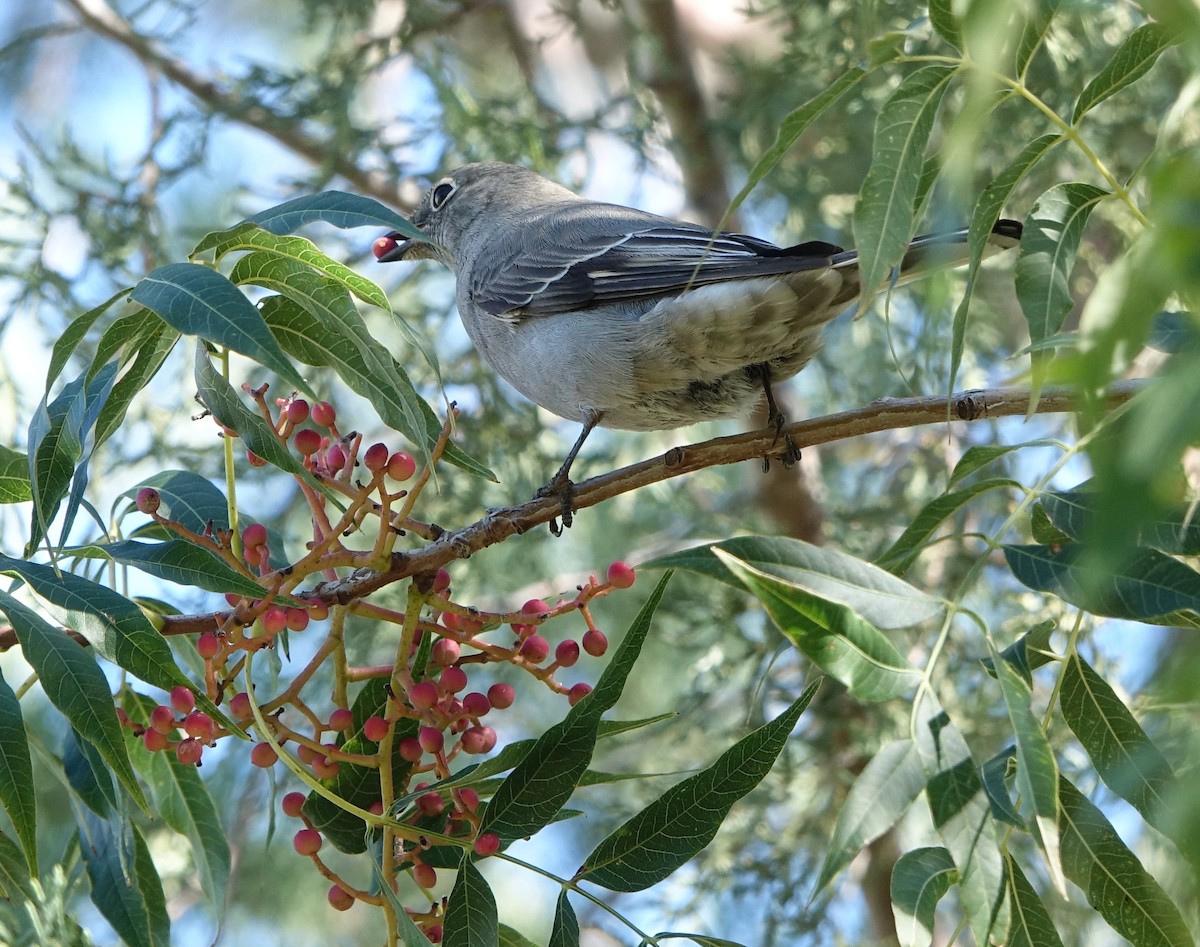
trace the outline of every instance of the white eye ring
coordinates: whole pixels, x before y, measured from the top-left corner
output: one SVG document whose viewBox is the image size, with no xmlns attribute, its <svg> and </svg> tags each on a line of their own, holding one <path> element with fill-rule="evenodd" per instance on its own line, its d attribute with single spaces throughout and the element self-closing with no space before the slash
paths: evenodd
<svg viewBox="0 0 1200 947">
<path fill-rule="evenodd" d="M 456 189 L 456 185 L 452 180 L 447 178 L 440 181 L 434 186 L 431 192 L 430 205 L 432 210 L 440 210 L 449 199 Z"/>
</svg>

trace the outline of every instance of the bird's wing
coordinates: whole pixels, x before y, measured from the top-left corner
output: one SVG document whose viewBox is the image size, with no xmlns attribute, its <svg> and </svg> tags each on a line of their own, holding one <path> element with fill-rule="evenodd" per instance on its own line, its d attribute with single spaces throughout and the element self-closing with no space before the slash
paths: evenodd
<svg viewBox="0 0 1200 947">
<path fill-rule="evenodd" d="M 513 232 L 519 235 L 504 253 L 492 252 L 472 269 L 470 289 L 472 301 L 484 311 L 505 318 L 552 315 L 611 303 L 675 292 L 710 283 L 828 267 L 842 248 L 816 241 L 784 249 L 756 238 L 738 234 L 722 233 L 618 206 L 581 203 L 558 206 L 525 219 Z"/>
</svg>

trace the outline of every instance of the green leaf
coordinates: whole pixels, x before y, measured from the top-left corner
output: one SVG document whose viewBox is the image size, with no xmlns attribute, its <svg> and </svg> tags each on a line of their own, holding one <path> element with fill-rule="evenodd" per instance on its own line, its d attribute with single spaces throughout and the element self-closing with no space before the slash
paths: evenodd
<svg viewBox="0 0 1200 947">
<path fill-rule="evenodd" d="M 162 366 L 180 338 L 180 334 L 174 329 L 156 318 L 157 324 L 131 353 L 132 358 L 122 360 L 123 373 L 114 385 L 111 393 L 99 415 L 96 423 L 95 444 L 98 445 L 108 440 L 123 424 L 129 406 L 135 396 L 142 391 Z"/>
<path fill-rule="evenodd" d="M 545 730 L 525 757 L 499 787 L 485 811 L 479 831 L 496 833 L 504 841 L 530 836 L 551 822 L 569 798 L 587 768 L 596 742 L 601 716 L 616 703 L 648 633 L 651 621 L 672 574 L 667 571 L 624 636 L 593 691 L 571 709 L 563 720 Z"/>
<path fill-rule="evenodd" d="M 160 513 L 199 535 L 211 530 L 229 530 L 228 503 L 226 497 L 211 481 L 193 471 L 177 470 L 164 470 L 125 491 L 121 496 L 132 500 L 142 487 L 151 487 L 159 491 L 161 502 Z"/>
<path fill-rule="evenodd" d="M 152 310 L 181 333 L 197 336 L 246 356 L 297 388 L 313 396 L 311 388 L 292 365 L 253 304 L 225 277 L 209 267 L 191 263 L 172 263 L 152 270 L 133 290 L 132 299 Z"/>
<path fill-rule="evenodd" d="M 666 878 L 708 845 L 734 804 L 759 784 L 774 764 L 799 718 L 819 688 L 819 680 L 810 685 L 781 715 L 738 741 L 707 768 L 677 784 L 594 847 L 572 880 L 588 881 L 618 892 L 642 891 Z"/>
<path fill-rule="evenodd" d="M 96 748 L 89 742 L 81 738 L 74 728 L 69 728 L 64 744 L 62 763 L 67 782 L 74 794 L 101 818 L 106 818 L 119 811 L 119 800 L 110 770 Z"/>
<path fill-rule="evenodd" d="M 948 66 L 930 65 L 911 73 L 900 83 L 878 115 L 871 161 L 853 216 L 853 232 L 859 255 L 860 276 L 865 298 L 875 292 L 884 282 L 890 269 L 900 262 L 912 235 L 914 207 L 924 166 L 924 153 L 940 103 L 957 69 Z"/>
<path fill-rule="evenodd" d="M 1015 451 L 1030 447 L 1050 447 L 1062 450 L 1063 444 L 1047 439 L 1040 439 L 1019 444 L 1001 445 L 979 445 L 968 448 L 953 469 L 948 480 L 947 487 L 952 488 L 985 467 Z"/>
<path fill-rule="evenodd" d="M 718 548 L 716 554 L 759 600 L 777 627 L 809 660 L 845 685 L 854 696 L 864 700 L 880 701 L 894 698 L 910 692 L 920 680 L 920 673 L 908 663 L 884 633 L 848 607 L 810 593 L 753 568 Z"/>
<path fill-rule="evenodd" d="M 578 921 L 569 900 L 567 890 L 563 889 L 558 896 L 548 947 L 580 947 L 580 933 Z"/>
<path fill-rule="evenodd" d="M 1082 116 L 1098 104 L 1132 83 L 1143 75 L 1152 67 L 1163 50 L 1177 42 L 1178 38 L 1159 23 L 1147 23 L 1136 30 L 1124 40 L 1105 67 L 1088 83 L 1078 97 L 1071 119 L 1072 124 L 1077 123 Z"/>
<path fill-rule="evenodd" d="M 948 43 L 957 49 L 962 49 L 962 39 L 957 18 L 953 13 L 951 0 L 931 0 L 928 4 L 928 13 L 931 24 L 936 32 Z"/>
<path fill-rule="evenodd" d="M 294 199 L 263 211 L 249 218 L 248 222 L 254 223 L 273 234 L 281 235 L 288 234 L 311 222 L 325 222 L 341 229 L 351 229 L 364 226 L 384 226 L 404 234 L 406 238 L 428 242 L 428 238 L 406 218 L 375 200 L 361 195 L 331 190 Z M 210 238 L 206 238 L 194 252 L 200 252 Z"/>
<path fill-rule="evenodd" d="M 89 813 L 81 834 L 81 848 L 92 887 L 92 901 L 124 942 L 132 947 L 170 947 L 170 923 L 160 880 L 142 836 L 135 825 L 101 819 Z"/>
<path fill-rule="evenodd" d="M 1026 823 L 1014 806 L 1005 781 L 1010 773 L 1010 767 L 1015 771 L 1016 761 L 1016 747 L 1011 745 L 980 766 L 980 774 L 984 790 L 988 798 L 990 811 L 994 820 L 1025 830 Z"/>
<path fill-rule="evenodd" d="M 1111 790 L 1132 805 L 1152 825 L 1171 837 L 1168 799 L 1176 787 L 1175 776 L 1169 764 L 1110 685 L 1075 651 L 1066 658 L 1060 687 L 1059 702 L 1065 720 L 1094 764 L 1097 773 Z"/>
<path fill-rule="evenodd" d="M 1007 563 L 1017 579 L 1030 588 L 1051 593 L 1094 614 L 1150 622 L 1184 611 L 1193 612 L 1200 610 L 1200 574 L 1177 560 L 1153 549 L 1137 548 L 1115 572 L 1110 573 L 1090 566 L 1087 556 L 1088 550 L 1078 545 L 1055 546 L 1013 545 L 1003 547 Z"/>
<path fill-rule="evenodd" d="M 1110 515 L 1104 504 L 1107 497 L 1098 491 L 1093 480 L 1067 491 L 1050 491 L 1040 497 L 1040 506 L 1053 525 L 1075 541 L 1089 538 L 1099 516 Z M 1200 515 L 1188 505 L 1169 510 L 1150 521 L 1141 524 L 1136 541 L 1173 554 L 1191 556 L 1200 555 Z"/>
<path fill-rule="evenodd" d="M 1192 313 L 1184 311 L 1162 311 L 1155 317 L 1146 344 L 1159 351 L 1171 354 L 1197 350 L 1200 346 L 1200 325 Z"/>
<path fill-rule="evenodd" d="M 83 313 L 74 319 L 67 326 L 52 347 L 51 356 L 44 388 L 48 391 L 61 374 L 70 357 L 98 319 L 116 303 L 130 293 L 132 288 L 128 287 L 119 291 L 103 303 Z"/>
<path fill-rule="evenodd" d="M 20 847 L 4 832 L 0 830 L 0 895 L 15 902 L 21 897 L 34 902 L 39 900 L 38 895 L 33 886 L 28 863 Z"/>
<path fill-rule="evenodd" d="M 957 879 L 957 871 L 953 859 L 944 847 L 925 847 L 904 853 L 897 861 L 893 869 L 891 884 L 891 896 L 898 940 L 902 947 L 927 947 L 933 942 L 934 920 L 937 905 Z"/>
<path fill-rule="evenodd" d="M 95 746 L 140 807 L 146 808 L 146 802 L 129 759 L 122 729 L 117 718 L 106 678 L 92 657 L 72 639 L 47 623 L 34 612 L 6 593 L 0 591 L 0 610 L 5 611 L 21 644 L 23 656 L 38 674 L 46 697 L 70 722 L 81 735 Z"/>
<path fill-rule="evenodd" d="M 455 884 L 450 894 L 444 919 L 443 947 L 497 947 L 499 935 L 496 902 L 488 884 L 471 860 L 469 853 L 464 853 Z"/>
<path fill-rule="evenodd" d="M 514 929 L 504 924 L 500 924 L 498 928 L 498 947 L 539 947 L 539 946 Z"/>
<path fill-rule="evenodd" d="M 1044 905 L 1034 889 L 1011 855 L 1005 854 L 1008 899 L 1010 906 L 1011 920 L 1006 943 L 1007 947 L 1063 947 L 1062 942 Z"/>
<path fill-rule="evenodd" d="M 702 947 L 744 947 L 739 943 L 728 939 L 693 933 L 673 932 L 660 932 L 655 935 L 656 940 L 679 939 L 687 939 Z"/>
<path fill-rule="evenodd" d="M 206 548 L 185 540 L 176 539 L 158 543 L 143 543 L 131 540 L 74 547 L 64 550 L 65 555 L 81 558 L 102 558 L 135 568 L 159 579 L 216 593 L 234 592 L 245 596 L 262 598 L 264 587 L 251 577 L 241 573 Z"/>
<path fill-rule="evenodd" d="M 36 876 L 38 872 L 35 789 L 29 743 L 19 701 L 0 670 L 0 803 L 4 808 L 23 848 L 28 870 Z"/>
<path fill-rule="evenodd" d="M 1028 66 L 1037 50 L 1041 45 L 1057 10 L 1060 0 L 1034 0 L 1033 9 L 1027 12 L 1021 33 L 1014 46 L 1012 75 L 1019 77 L 1023 77 Z"/>
<path fill-rule="evenodd" d="M 26 553 L 30 554 L 39 546 L 69 489 L 77 465 L 83 459 L 84 449 L 86 400 L 85 379 L 80 375 L 65 385 L 52 403 L 44 396 L 31 417 L 27 436 L 30 485 L 34 507 Z"/>
<path fill-rule="evenodd" d="M 1020 485 L 1011 479 L 1002 478 L 979 481 L 962 490 L 946 493 L 928 502 L 891 546 L 877 558 L 876 565 L 896 575 L 901 575 L 909 569 L 926 546 L 934 533 L 943 522 L 977 496 L 995 489 L 1020 489 Z"/>
<path fill-rule="evenodd" d="M 1127 848 L 1104 815 L 1065 778 L 1060 776 L 1059 785 L 1061 845 L 1063 868 L 1067 877 L 1082 889 L 1088 901 L 1117 933 L 1139 947 L 1193 947 L 1194 942 L 1178 909 L 1133 853 Z"/>
<path fill-rule="evenodd" d="M 818 893 L 855 858 L 860 850 L 893 827 L 925 787 L 925 771 L 912 740 L 898 740 L 885 746 L 869 761 L 855 780 L 845 800 L 841 805 L 815 888 Z"/>
<path fill-rule="evenodd" d="M 1064 139 L 1061 135 L 1050 134 L 1040 137 L 1028 143 L 1017 156 L 984 190 L 976 202 L 969 227 L 968 238 L 969 257 L 966 278 L 966 288 L 955 314 L 952 328 L 951 361 L 947 390 L 953 392 L 965 345 L 965 336 L 970 303 L 979 268 L 984 257 L 992 231 L 1009 197 L 1032 168 L 1037 164 Z"/>
<path fill-rule="evenodd" d="M 944 603 L 882 569 L 849 554 L 784 537 L 748 536 L 684 550 L 643 564 L 643 568 L 677 568 L 709 576 L 739 588 L 744 584 L 725 564 L 719 553 L 725 553 L 764 574 L 819 597 L 848 607 L 872 624 L 890 630 L 910 627 L 931 620 L 939 620 L 944 613 Z"/>
<path fill-rule="evenodd" d="M 31 501 L 33 495 L 29 475 L 29 457 L 4 445 L 0 445 L 0 504 L 18 503 Z"/>
<path fill-rule="evenodd" d="M 1055 620 L 1047 620 L 1037 624 L 1011 645 L 1000 652 L 1001 658 L 1015 669 L 1029 686 L 1032 686 L 1032 671 L 1053 661 L 1057 657 L 1050 647 L 1050 638 L 1057 626 Z M 988 674 L 996 677 L 994 663 L 990 657 L 984 657 L 981 662 Z"/>
</svg>

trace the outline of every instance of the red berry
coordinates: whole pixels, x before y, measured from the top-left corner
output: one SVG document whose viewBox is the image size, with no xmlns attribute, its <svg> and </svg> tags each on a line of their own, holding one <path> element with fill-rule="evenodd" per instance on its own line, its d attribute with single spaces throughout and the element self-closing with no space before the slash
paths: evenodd
<svg viewBox="0 0 1200 947">
<path fill-rule="evenodd" d="M 506 709 L 514 703 L 515 699 L 515 690 L 510 684 L 504 683 L 497 683 L 488 688 L 487 697 L 492 707 L 499 709 Z"/>
<path fill-rule="evenodd" d="M 436 593 L 441 593 L 448 589 L 451 583 L 451 577 L 448 571 L 441 567 L 436 574 L 433 584 L 433 591 Z"/>
<path fill-rule="evenodd" d="M 127 713 L 123 708 L 118 706 L 114 709 L 119 722 L 122 727 L 129 727 L 133 725 Z"/>
<path fill-rule="evenodd" d="M 136 495 L 136 506 L 139 511 L 146 514 L 153 514 L 160 508 L 161 502 L 161 497 L 159 493 L 156 489 L 149 487 L 144 487 L 139 489 Z"/>
<path fill-rule="evenodd" d="M 385 235 L 380 237 L 373 242 L 372 247 L 372 252 L 377 259 L 382 257 L 400 245 L 393 237 Z"/>
<path fill-rule="evenodd" d="M 489 752 L 494 748 L 496 741 L 495 731 L 491 727 L 481 726 L 474 726 L 464 731 L 460 739 L 460 743 L 464 752 L 471 754 L 481 754 Z"/>
<path fill-rule="evenodd" d="M 458 791 L 459 800 L 462 806 L 466 811 L 473 812 L 477 810 L 479 805 L 479 798 L 478 794 L 475 790 L 468 787 Z"/>
<path fill-rule="evenodd" d="M 153 752 L 164 750 L 169 746 L 169 740 L 167 736 L 154 729 L 147 728 L 142 735 L 144 745 L 148 751 Z"/>
<path fill-rule="evenodd" d="M 200 711 L 193 711 L 184 719 L 183 728 L 189 736 L 206 744 L 211 743 L 215 736 L 215 726 L 211 718 L 206 714 Z"/>
<path fill-rule="evenodd" d="M 580 654 L 580 646 L 574 639 L 565 639 L 555 648 L 555 659 L 558 664 L 563 667 L 571 667 L 578 661 Z"/>
<path fill-rule="evenodd" d="M 279 634 L 287 627 L 287 615 L 284 609 L 276 607 L 272 607 L 265 612 L 262 618 L 262 623 L 265 633 L 272 636 Z"/>
<path fill-rule="evenodd" d="M 432 660 L 437 664 L 444 667 L 454 664 L 461 655 L 461 649 L 457 641 L 446 638 L 440 638 L 434 645 L 432 649 Z"/>
<path fill-rule="evenodd" d="M 331 714 L 329 720 L 329 725 L 330 729 L 339 732 L 348 730 L 353 724 L 353 714 L 348 708 L 337 708 Z"/>
<path fill-rule="evenodd" d="M 220 641 L 214 632 L 204 632 L 198 638 L 196 644 L 197 651 L 200 656 L 206 660 L 210 660 L 216 656 L 220 648 Z"/>
<path fill-rule="evenodd" d="M 411 478 L 415 472 L 416 464 L 414 457 L 406 452 L 401 451 L 392 454 L 388 460 L 387 471 L 389 477 L 398 482 L 403 482 Z"/>
<path fill-rule="evenodd" d="M 323 757 L 318 755 L 312 762 L 311 767 L 315 775 L 322 780 L 326 780 L 334 778 L 340 770 L 340 763 L 328 757 Z"/>
<path fill-rule="evenodd" d="M 308 625 L 310 621 L 310 614 L 306 609 L 290 607 L 285 610 L 286 618 L 286 627 L 293 632 L 299 632 L 304 630 Z"/>
<path fill-rule="evenodd" d="M 455 666 L 451 666 L 444 669 L 439 676 L 439 685 L 442 691 L 449 693 L 458 693 L 467 687 L 468 680 L 466 672 L 462 668 Z"/>
<path fill-rule="evenodd" d="M 540 599 L 533 599 L 524 603 L 521 608 L 521 614 L 533 618 L 549 613 L 551 609 L 547 603 Z"/>
<path fill-rule="evenodd" d="M 630 587 L 635 583 L 636 576 L 635 569 L 622 561 L 616 561 L 609 566 L 607 574 L 609 583 L 616 589 L 625 589 Z"/>
<path fill-rule="evenodd" d="M 231 607 L 237 607 L 242 601 L 244 597 L 237 593 L 225 593 L 224 597 L 227 603 Z"/>
<path fill-rule="evenodd" d="M 425 935 L 430 942 L 436 944 L 441 943 L 443 938 L 444 928 L 442 924 L 436 924 L 429 927 L 424 930 Z"/>
<path fill-rule="evenodd" d="M 574 706 L 592 691 L 592 686 L 583 682 L 573 685 L 568 692 L 568 699 L 571 706 Z"/>
<path fill-rule="evenodd" d="M 176 755 L 179 762 L 185 765 L 198 765 L 202 756 L 203 746 L 201 742 L 193 739 L 184 739 L 176 747 Z"/>
<path fill-rule="evenodd" d="M 485 833 L 478 836 L 474 843 L 474 850 L 476 854 L 482 857 L 486 857 L 496 853 L 500 847 L 500 838 L 494 833 Z"/>
<path fill-rule="evenodd" d="M 315 429 L 305 428 L 297 431 L 293 437 L 293 443 L 298 453 L 306 457 L 316 453 L 321 447 L 322 437 Z"/>
<path fill-rule="evenodd" d="M 345 467 L 348 457 L 344 448 L 339 444 L 332 444 L 326 452 L 326 464 L 329 470 L 335 474 L 339 472 Z"/>
<path fill-rule="evenodd" d="M 320 754 L 305 744 L 300 744 L 297 748 L 297 755 L 301 762 L 307 765 L 312 763 Z"/>
<path fill-rule="evenodd" d="M 306 800 L 304 793 L 294 791 L 284 795 L 281 801 L 281 806 L 284 813 L 290 817 L 296 818 L 300 817 L 302 808 Z"/>
<path fill-rule="evenodd" d="M 329 888 L 327 895 L 328 904 L 338 911 L 345 911 L 350 909 L 354 905 L 355 901 L 354 896 L 339 885 L 335 884 Z"/>
<path fill-rule="evenodd" d="M 550 647 L 549 642 L 540 635 L 534 634 L 527 638 L 520 646 L 519 653 L 532 664 L 538 664 L 545 660 L 549 653 Z"/>
<path fill-rule="evenodd" d="M 266 527 L 259 523 L 254 523 L 247 527 L 243 533 L 242 540 L 244 548 L 248 549 L 252 549 L 266 545 L 268 538 Z"/>
<path fill-rule="evenodd" d="M 426 889 L 433 888 L 437 882 L 437 876 L 436 871 L 432 866 L 422 863 L 414 866 L 412 873 L 413 881 L 419 886 Z"/>
<path fill-rule="evenodd" d="M 298 398 L 293 400 L 288 404 L 287 411 L 287 418 L 294 424 L 299 424 L 304 422 L 309 417 L 310 411 L 309 403 L 303 399 Z"/>
<path fill-rule="evenodd" d="M 268 768 L 272 766 L 277 762 L 278 758 L 277 752 L 271 744 L 264 741 L 257 744 L 251 749 L 250 759 L 253 765 L 263 768 Z"/>
<path fill-rule="evenodd" d="M 471 692 L 464 696 L 462 700 L 462 704 L 464 712 L 472 716 L 477 717 L 487 714 L 491 708 L 491 704 L 488 698 L 485 694 L 478 692 Z"/>
<path fill-rule="evenodd" d="M 582 642 L 583 650 L 593 657 L 600 657 L 606 653 L 608 646 L 608 641 L 604 633 L 596 629 L 590 629 L 583 635 Z"/>
<path fill-rule="evenodd" d="M 297 853 L 307 856 L 315 855 L 321 849 L 323 840 L 321 835 L 316 829 L 304 828 L 297 831 L 293 840 L 293 847 Z"/>
<path fill-rule="evenodd" d="M 336 418 L 336 412 L 333 406 L 329 402 L 321 401 L 311 407 L 311 417 L 314 423 L 322 427 L 328 427 L 333 424 Z"/>
<path fill-rule="evenodd" d="M 329 608 L 327 603 L 318 600 L 313 602 L 309 607 L 310 619 L 314 621 L 324 621 L 328 616 L 329 612 Z"/>
<path fill-rule="evenodd" d="M 445 810 L 445 801 L 439 793 L 435 792 L 430 792 L 419 797 L 417 801 L 417 806 L 423 814 L 430 817 L 434 817 L 439 815 Z"/>
<path fill-rule="evenodd" d="M 195 696 L 192 690 L 185 686 L 180 685 L 171 690 L 170 695 L 171 704 L 176 711 L 182 714 L 190 713 L 195 708 Z"/>
<path fill-rule="evenodd" d="M 377 442 L 366 449 L 363 456 L 363 462 L 366 467 L 373 472 L 378 472 L 383 470 L 387 467 L 389 458 L 389 452 L 387 446 L 381 442 Z"/>
<path fill-rule="evenodd" d="M 363 724 L 363 734 L 366 739 L 375 742 L 379 742 L 384 739 L 387 734 L 389 728 L 389 724 L 383 717 L 377 716 L 371 716 Z"/>
<path fill-rule="evenodd" d="M 418 743 L 425 752 L 431 753 L 436 753 L 442 750 L 444 745 L 444 736 L 441 730 L 434 727 L 424 726 L 420 728 L 418 735 Z"/>
<path fill-rule="evenodd" d="M 159 704 L 150 713 L 150 727 L 161 734 L 169 736 L 176 728 L 175 713 L 171 707 Z"/>
<path fill-rule="evenodd" d="M 246 452 L 246 457 L 249 464 L 253 467 L 260 468 L 266 466 L 267 461 L 252 451 L 248 450 Z"/>
<path fill-rule="evenodd" d="M 415 710 L 428 710 L 436 704 L 439 698 L 438 686 L 431 681 L 423 681 L 413 684 L 407 691 L 409 701 Z"/>
<path fill-rule="evenodd" d="M 408 737 L 401 740 L 398 745 L 397 751 L 401 758 L 410 763 L 416 763 L 420 761 L 424 753 L 422 745 L 417 738 Z"/>
<path fill-rule="evenodd" d="M 252 712 L 250 698 L 245 692 L 240 692 L 231 699 L 229 706 L 230 712 L 238 722 L 249 720 L 252 716 Z"/>
</svg>

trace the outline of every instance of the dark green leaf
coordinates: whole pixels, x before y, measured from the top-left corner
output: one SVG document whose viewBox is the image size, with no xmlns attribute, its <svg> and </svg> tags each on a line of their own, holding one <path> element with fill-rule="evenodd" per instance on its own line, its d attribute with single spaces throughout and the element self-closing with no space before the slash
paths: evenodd
<svg viewBox="0 0 1200 947">
<path fill-rule="evenodd" d="M 1200 347 L 1200 326 L 1192 313 L 1180 311 L 1165 311 L 1159 313 L 1155 318 L 1146 344 L 1160 351 L 1173 354 L 1183 351 L 1193 351 Z"/>
<path fill-rule="evenodd" d="M 573 707 L 562 721 L 544 731 L 524 758 L 496 791 L 484 814 L 479 832 L 493 832 L 506 841 L 531 835 L 550 823 L 568 799 L 586 770 L 596 742 L 601 716 L 616 703 L 648 633 L 651 621 L 671 576 L 669 571 L 663 577 L 633 622 L 591 693 Z"/>
<path fill-rule="evenodd" d="M 957 879 L 957 870 L 949 852 L 942 847 L 925 847 L 904 853 L 897 861 L 893 869 L 891 884 L 891 896 L 899 943 L 905 947 L 926 947 L 933 942 L 935 912 L 938 903 Z"/>
<path fill-rule="evenodd" d="M 1063 449 L 1063 445 L 1046 438 L 1023 443 L 1007 445 L 980 445 L 969 447 L 952 470 L 946 487 L 951 488 L 981 469 L 1017 450 L 1030 447 L 1051 447 Z"/>
<path fill-rule="evenodd" d="M 0 672 L 0 802 L 8 816 L 24 851 L 28 869 L 36 876 L 38 872 L 35 789 L 30 751 L 19 700 Z"/>
<path fill-rule="evenodd" d="M 82 558 L 105 558 L 132 567 L 160 579 L 217 593 L 233 592 L 252 597 L 263 597 L 264 587 L 252 578 L 239 572 L 207 549 L 186 540 L 170 540 L 159 543 L 141 543 L 131 539 L 116 542 L 75 547 L 63 551 L 67 555 Z"/>
<path fill-rule="evenodd" d="M 128 408 L 133 399 L 157 373 L 180 338 L 178 331 L 157 319 L 158 324 L 132 353 L 119 380 L 114 385 L 111 393 L 97 419 L 95 441 L 97 445 L 106 442 L 123 424 Z"/>
<path fill-rule="evenodd" d="M 342 229 L 351 229 L 364 226 L 384 226 L 402 233 L 408 238 L 428 242 L 424 234 L 407 219 L 379 202 L 361 195 L 331 190 L 294 199 L 263 211 L 247 219 L 273 234 L 282 235 L 291 233 L 308 223 L 320 221 Z M 211 235 L 193 252 L 201 252 L 211 240 Z"/>
<path fill-rule="evenodd" d="M 1066 876 L 1082 889 L 1088 901 L 1117 933 L 1139 947 L 1193 947 L 1194 942 L 1177 907 L 1122 841 L 1104 815 L 1065 778 L 1060 776 L 1059 785 L 1062 865 Z"/>
<path fill-rule="evenodd" d="M 1022 78 L 1032 58 L 1041 44 L 1057 10 L 1060 0 L 1035 0 L 1032 10 L 1027 11 L 1021 34 L 1014 45 L 1013 66 L 1013 75 Z"/>
<path fill-rule="evenodd" d="M 924 165 L 924 153 L 940 103 L 956 70 L 953 66 L 929 65 L 911 73 L 900 83 L 878 115 L 871 161 L 853 217 L 853 233 L 859 253 L 861 281 L 866 297 L 884 283 L 890 269 L 900 262 L 912 235 L 914 206 Z"/>
<path fill-rule="evenodd" d="M 498 928 L 498 947 L 539 947 L 539 946 L 514 929 L 504 924 L 500 924 Z"/>
<path fill-rule="evenodd" d="M 27 439 L 30 483 L 34 508 L 26 551 L 29 555 L 39 546 L 63 499 L 67 494 L 77 465 L 82 460 L 84 451 L 86 399 L 84 376 L 79 376 L 66 384 L 53 403 L 44 397 L 35 410 L 29 424 Z"/>
<path fill-rule="evenodd" d="M 70 357 L 98 319 L 116 303 L 130 293 L 133 288 L 124 288 L 104 302 L 73 319 L 53 345 L 44 388 L 49 390 L 60 375 Z"/>
<path fill-rule="evenodd" d="M 1011 645 L 1000 652 L 1001 658 L 1012 666 L 1022 677 L 1028 685 L 1032 686 L 1032 671 L 1055 660 L 1056 656 L 1050 648 L 1050 638 L 1056 627 L 1055 620 L 1047 620 L 1037 624 Z M 996 677 L 992 658 L 983 658 L 981 662 L 989 675 Z"/>
<path fill-rule="evenodd" d="M 1126 38 L 1107 64 L 1085 87 L 1078 97 L 1072 116 L 1072 124 L 1076 124 L 1083 115 L 1098 104 L 1135 81 L 1150 69 L 1164 49 L 1178 41 L 1165 27 L 1157 23 L 1146 23 Z"/>
<path fill-rule="evenodd" d="M 33 887 L 29 866 L 21 849 L 5 832 L 0 831 L 0 895 L 15 902 L 21 897 L 31 901 L 38 901 L 38 896 Z"/>
<path fill-rule="evenodd" d="M 931 0 L 928 4 L 928 11 L 930 22 L 934 29 L 947 43 L 958 49 L 962 49 L 962 39 L 957 18 L 953 13 L 951 0 Z"/>
<path fill-rule="evenodd" d="M 313 391 L 292 365 L 253 304 L 225 277 L 209 267 L 191 263 L 173 263 L 154 269 L 133 289 L 132 298 L 153 311 L 179 332 L 196 336 L 244 355 L 278 375 L 289 384 L 311 395 Z"/>
<path fill-rule="evenodd" d="M 1098 517 L 1112 515 L 1103 505 L 1107 497 L 1097 491 L 1093 482 L 1089 481 L 1069 491 L 1051 491 L 1042 495 L 1040 505 L 1053 525 L 1071 539 L 1078 540 L 1089 538 Z M 1137 537 L 1138 542 L 1174 554 L 1190 556 L 1200 555 L 1200 512 L 1189 506 L 1172 509 L 1142 525 Z"/>
<path fill-rule="evenodd" d="M 73 640 L 6 593 L 0 591 L 0 610 L 5 611 L 21 644 L 23 656 L 38 674 L 47 697 L 67 718 L 79 733 L 96 747 L 139 806 L 145 808 L 146 803 L 129 759 L 122 729 L 118 721 L 106 678 L 90 654 Z"/>
<path fill-rule="evenodd" d="M 69 728 L 64 742 L 63 767 L 67 781 L 73 792 L 94 812 L 103 819 L 119 811 L 119 803 L 111 772 L 96 748 L 89 742 L 81 738 L 74 728 Z"/>
<path fill-rule="evenodd" d="M 496 902 L 488 884 L 472 862 L 469 854 L 464 854 L 457 878 L 447 903 L 444 924 L 443 947 L 497 947 L 499 935 Z"/>
<path fill-rule="evenodd" d="M 145 843 L 136 827 L 131 824 L 102 819 L 89 814 L 81 833 L 81 848 L 92 887 L 92 900 L 100 912 L 129 947 L 170 947 L 170 923 L 161 884 Z"/>
<path fill-rule="evenodd" d="M 628 892 L 643 890 L 666 878 L 709 844 L 734 803 L 753 789 L 771 769 L 797 721 L 819 687 L 819 680 L 809 687 L 782 715 L 738 741 L 709 767 L 677 784 L 602 841 L 588 856 L 574 877 L 614 890 Z"/>
<path fill-rule="evenodd" d="M 1015 767 L 1016 748 L 1010 745 L 980 767 L 980 774 L 983 787 L 988 797 L 992 818 L 1021 829 L 1026 829 L 1026 823 L 1014 806 L 1005 781 Z"/>
<path fill-rule="evenodd" d="M 880 749 L 856 778 L 838 813 L 837 818 L 816 885 L 818 893 L 868 844 L 890 829 L 908 809 L 925 787 L 925 772 L 912 740 L 898 740 Z"/>
<path fill-rule="evenodd" d="M 26 502 L 32 500 L 32 491 L 29 476 L 29 463 L 28 456 L 3 445 L 0 445 L 0 504 L 5 504 Z"/>
<path fill-rule="evenodd" d="M 1011 919 L 1006 947 L 1062 947 L 1062 942 L 1043 903 L 1011 855 L 1005 855 L 1005 864 Z"/>
<path fill-rule="evenodd" d="M 555 916 L 552 925 L 548 947 L 580 947 L 580 933 L 578 921 L 569 900 L 567 890 L 563 888 L 557 900 Z"/>
<path fill-rule="evenodd" d="M 211 481 L 193 471 L 177 470 L 164 470 L 124 492 L 121 497 L 134 498 L 141 487 L 151 487 L 159 491 L 161 502 L 160 513 L 199 535 L 211 530 L 228 530 L 229 526 L 227 498 Z"/>
</svg>

